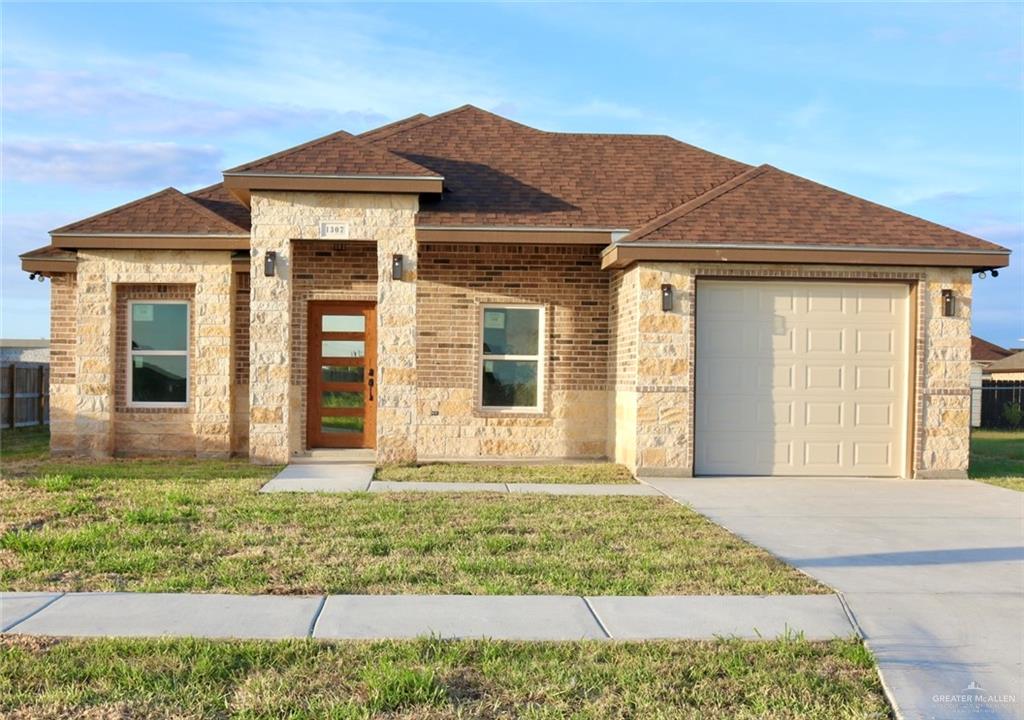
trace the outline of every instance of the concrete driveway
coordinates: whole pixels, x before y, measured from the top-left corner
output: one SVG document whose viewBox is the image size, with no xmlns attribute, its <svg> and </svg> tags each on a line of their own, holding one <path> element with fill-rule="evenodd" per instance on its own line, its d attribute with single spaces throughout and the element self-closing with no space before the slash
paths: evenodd
<svg viewBox="0 0 1024 720">
<path fill-rule="evenodd" d="M 884 682 L 903 718 L 1024 718 L 1024 494 L 969 481 L 796 478 L 699 478 L 649 480 L 650 484 L 841 592 L 878 660 Z"/>
</svg>

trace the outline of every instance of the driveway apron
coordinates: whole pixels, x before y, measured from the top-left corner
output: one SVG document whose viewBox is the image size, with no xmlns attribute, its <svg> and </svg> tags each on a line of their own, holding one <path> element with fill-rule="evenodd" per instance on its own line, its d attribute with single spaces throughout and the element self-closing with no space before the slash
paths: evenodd
<svg viewBox="0 0 1024 720">
<path fill-rule="evenodd" d="M 841 592 L 878 662 L 883 680 L 901 718 L 1024 718 L 1024 494 L 971 481 L 838 478 L 714 478 L 649 480 L 649 484 Z"/>
</svg>

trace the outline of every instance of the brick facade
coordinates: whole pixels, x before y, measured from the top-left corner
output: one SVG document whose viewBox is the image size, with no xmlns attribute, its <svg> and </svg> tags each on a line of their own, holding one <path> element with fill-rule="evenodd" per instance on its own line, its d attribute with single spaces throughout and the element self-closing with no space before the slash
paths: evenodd
<svg viewBox="0 0 1024 720">
<path fill-rule="evenodd" d="M 75 392 L 77 344 L 77 275 L 73 273 L 52 275 L 51 280 L 50 347 L 50 417 L 51 451 L 55 454 L 73 454 L 76 448 L 75 425 Z"/>
<path fill-rule="evenodd" d="M 608 372 L 608 274 L 600 268 L 599 248 L 587 246 L 487 245 L 424 243 L 420 248 L 417 308 L 417 349 L 419 424 L 417 447 L 419 457 L 469 458 L 480 456 L 547 457 L 602 457 L 606 453 Z M 484 304 L 535 304 L 545 308 L 543 411 L 516 413 L 489 411 L 479 407 L 480 387 L 481 309 Z"/>
</svg>

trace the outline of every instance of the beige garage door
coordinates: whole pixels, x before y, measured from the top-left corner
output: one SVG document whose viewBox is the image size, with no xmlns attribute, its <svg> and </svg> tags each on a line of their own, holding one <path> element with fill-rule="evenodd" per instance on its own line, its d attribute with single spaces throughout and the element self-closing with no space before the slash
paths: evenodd
<svg viewBox="0 0 1024 720">
<path fill-rule="evenodd" d="M 802 475 L 901 476 L 904 470 L 906 424 L 909 317 L 909 288 L 903 284 L 748 281 L 706 281 L 697 282 L 695 473 L 709 475 Z"/>
</svg>

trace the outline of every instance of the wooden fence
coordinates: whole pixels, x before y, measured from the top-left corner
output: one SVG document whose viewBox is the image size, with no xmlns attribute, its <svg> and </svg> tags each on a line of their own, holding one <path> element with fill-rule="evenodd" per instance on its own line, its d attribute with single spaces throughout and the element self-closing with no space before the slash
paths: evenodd
<svg viewBox="0 0 1024 720">
<path fill-rule="evenodd" d="M 997 429 L 1016 429 L 1024 427 L 1024 422 L 1018 420 L 1015 426 L 1011 421 L 1012 407 L 1008 412 L 1008 406 L 1017 405 L 1024 410 L 1024 381 L 1015 380 L 1007 381 L 998 381 L 986 380 L 982 382 L 981 395 L 981 427 Z"/>
<path fill-rule="evenodd" d="M 44 363 L 0 363 L 0 427 L 9 428 L 45 424 L 49 424 L 49 365 Z"/>
</svg>

